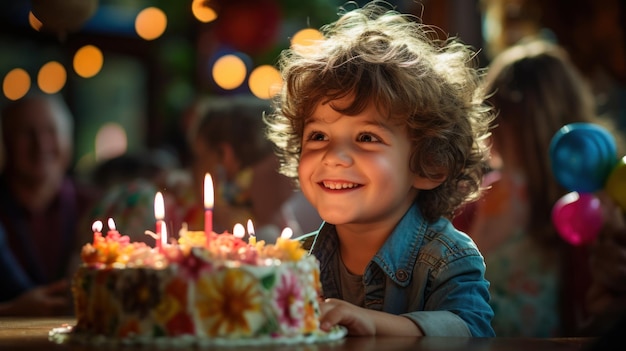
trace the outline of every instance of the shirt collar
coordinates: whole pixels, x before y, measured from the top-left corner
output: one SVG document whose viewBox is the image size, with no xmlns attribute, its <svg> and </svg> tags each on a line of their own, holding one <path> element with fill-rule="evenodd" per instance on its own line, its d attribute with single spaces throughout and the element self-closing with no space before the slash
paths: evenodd
<svg viewBox="0 0 626 351">
<path fill-rule="evenodd" d="M 405 214 L 382 246 L 371 261 L 375 263 L 383 270 L 383 272 L 398 284 L 402 286 L 408 285 L 414 269 L 418 253 L 418 249 L 422 244 L 427 227 L 427 223 L 417 205 L 414 203 Z M 314 237 L 310 252 L 318 258 L 322 265 L 326 265 L 331 261 L 329 258 L 336 254 L 339 244 L 335 226 L 324 222 L 316 236 Z M 399 277 L 397 272 L 403 272 L 409 276 Z M 327 267 L 319 267 L 323 270 Z"/>
</svg>

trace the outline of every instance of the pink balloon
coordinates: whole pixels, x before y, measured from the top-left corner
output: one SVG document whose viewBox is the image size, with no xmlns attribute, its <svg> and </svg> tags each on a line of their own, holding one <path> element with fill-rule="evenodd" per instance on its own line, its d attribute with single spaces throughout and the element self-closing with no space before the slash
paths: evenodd
<svg viewBox="0 0 626 351">
<path fill-rule="evenodd" d="M 555 204 L 552 210 L 552 221 L 561 237 L 570 244 L 575 246 L 587 244 L 594 240 L 599 232 L 603 225 L 603 217 L 601 203 L 597 197 L 590 193 L 586 193 L 570 192 L 559 199 Z"/>
</svg>

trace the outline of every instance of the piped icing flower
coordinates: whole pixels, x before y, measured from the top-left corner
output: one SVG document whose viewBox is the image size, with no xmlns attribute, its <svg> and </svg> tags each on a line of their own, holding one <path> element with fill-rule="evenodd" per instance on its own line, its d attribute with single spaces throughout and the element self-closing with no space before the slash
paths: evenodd
<svg viewBox="0 0 626 351">
<path fill-rule="evenodd" d="M 276 295 L 274 300 L 275 306 L 278 312 L 279 320 L 279 324 L 284 331 L 287 332 L 299 330 L 302 326 L 304 322 L 304 314 L 305 316 L 303 297 L 303 290 L 297 276 L 290 271 L 285 271 L 281 276 L 278 285 L 275 290 Z"/>
<path fill-rule="evenodd" d="M 264 296 L 256 278 L 243 270 L 223 270 L 217 274 L 213 274 L 204 279 L 198 280 L 196 296 L 196 307 L 203 322 L 205 333 L 209 336 L 226 336 L 233 337 L 254 335 L 255 331 L 262 327 L 264 319 L 263 312 Z"/>
</svg>

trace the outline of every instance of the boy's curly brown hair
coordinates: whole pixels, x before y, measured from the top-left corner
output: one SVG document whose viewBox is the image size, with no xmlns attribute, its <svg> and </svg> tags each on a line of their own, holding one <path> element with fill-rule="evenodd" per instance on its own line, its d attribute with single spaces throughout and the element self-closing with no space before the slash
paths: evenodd
<svg viewBox="0 0 626 351">
<path fill-rule="evenodd" d="M 416 199 L 425 218 L 431 222 L 442 216 L 450 218 L 462 204 L 477 199 L 481 191 L 481 180 L 488 151 L 486 140 L 493 115 L 490 107 L 484 103 L 484 93 L 478 87 L 483 72 L 478 68 L 474 51 L 454 38 L 439 40 L 433 27 L 422 24 L 415 16 L 398 13 L 386 3 L 371 2 L 360 8 L 356 7 L 350 11 L 343 8 L 342 16 L 335 22 L 321 27 L 325 39 L 304 50 L 294 47 L 282 52 L 279 63 L 284 83 L 281 91 L 274 99 L 274 111 L 266 116 L 268 137 L 275 143 L 282 164 L 281 173 L 296 179 L 305 122 L 312 114 L 317 104 L 349 95 L 354 96 L 352 104 L 340 112 L 350 115 L 358 114 L 372 101 L 392 122 L 406 124 L 412 143 L 412 156 L 408 161 L 411 169 L 418 175 L 432 179 L 445 179 L 441 185 L 432 190 L 421 190 Z"/>
</svg>

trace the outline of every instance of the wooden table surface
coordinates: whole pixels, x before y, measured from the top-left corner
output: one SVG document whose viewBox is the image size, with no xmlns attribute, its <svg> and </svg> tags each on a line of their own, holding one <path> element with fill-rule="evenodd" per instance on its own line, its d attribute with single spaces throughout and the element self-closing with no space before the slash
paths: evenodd
<svg viewBox="0 0 626 351">
<path fill-rule="evenodd" d="M 444 337 L 347 337 L 336 342 L 283 346 L 266 346 L 255 348 L 261 350 L 268 350 L 329 351 L 338 351 L 353 350 L 357 351 L 434 350 L 443 350 L 450 351 L 459 350 L 476 351 L 481 350 L 534 351 L 557 350 L 592 350 L 594 339 L 582 338 L 542 339 L 534 338 L 478 338 Z M 0 318 L 0 350 L 26 350 L 30 351 L 49 350 L 78 350 L 82 351 L 95 350 L 108 350 L 115 349 L 148 351 L 154 348 L 143 346 L 125 346 L 116 348 L 78 344 L 59 344 L 48 340 L 48 334 L 51 329 L 67 325 L 75 325 L 75 319 L 69 318 Z M 241 348 L 233 347 L 202 347 L 203 350 L 249 350 L 250 347 Z M 176 348 L 158 347 L 159 351 L 178 350 L 197 350 L 201 347 L 180 347 Z"/>
</svg>

